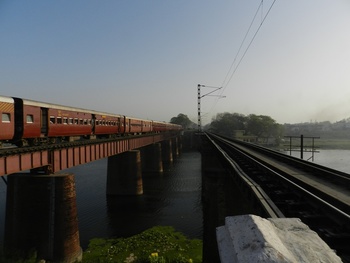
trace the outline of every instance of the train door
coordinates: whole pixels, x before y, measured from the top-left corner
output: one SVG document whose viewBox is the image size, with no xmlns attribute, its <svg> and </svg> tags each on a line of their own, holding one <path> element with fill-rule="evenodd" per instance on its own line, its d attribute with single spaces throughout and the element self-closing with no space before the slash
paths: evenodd
<svg viewBox="0 0 350 263">
<path fill-rule="evenodd" d="M 48 134 L 48 109 L 46 108 L 41 108 L 41 134 L 45 136 L 49 135 Z"/>
</svg>

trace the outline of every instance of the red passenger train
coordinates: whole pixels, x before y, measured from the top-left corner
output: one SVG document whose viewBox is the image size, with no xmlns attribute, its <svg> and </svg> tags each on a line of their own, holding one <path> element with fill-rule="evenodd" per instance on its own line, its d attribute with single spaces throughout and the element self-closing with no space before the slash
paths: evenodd
<svg viewBox="0 0 350 263">
<path fill-rule="evenodd" d="M 63 141 L 71 141 L 83 139 L 110 138 L 127 135 L 132 135 L 148 133 L 159 133 L 161 132 L 181 130 L 183 126 L 169 123 L 134 118 L 118 114 L 112 114 L 59 105 L 11 97 L 0 96 L 0 146 L 4 143 L 11 143 L 18 146 L 35 145 L 46 143 L 55 143 Z"/>
</svg>

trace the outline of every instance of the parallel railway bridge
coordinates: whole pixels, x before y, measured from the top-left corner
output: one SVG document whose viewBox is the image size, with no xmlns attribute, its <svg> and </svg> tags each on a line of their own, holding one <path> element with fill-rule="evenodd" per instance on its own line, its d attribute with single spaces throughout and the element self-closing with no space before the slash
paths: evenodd
<svg viewBox="0 0 350 263">
<path fill-rule="evenodd" d="M 172 163 L 174 155 L 178 155 L 181 148 L 181 131 L 167 131 L 159 133 L 133 134 L 107 139 L 84 140 L 39 146 L 25 147 L 7 147 L 0 149 L 0 175 L 7 185 L 7 192 L 4 243 L 4 249 L 8 257 L 21 255 L 24 259 L 33 250 L 37 251 L 38 258 L 56 262 L 75 262 L 81 260 L 82 252 L 80 247 L 76 200 L 74 174 L 63 173 L 65 169 L 104 158 L 108 158 L 106 195 L 139 195 L 143 193 L 142 176 L 141 169 L 156 172 L 162 172 L 163 163 Z M 141 161 L 146 164 L 141 167 Z"/>
</svg>

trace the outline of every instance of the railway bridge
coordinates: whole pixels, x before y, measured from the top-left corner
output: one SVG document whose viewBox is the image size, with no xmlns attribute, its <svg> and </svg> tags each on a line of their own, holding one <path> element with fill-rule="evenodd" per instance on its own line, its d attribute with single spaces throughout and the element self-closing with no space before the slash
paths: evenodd
<svg viewBox="0 0 350 263">
<path fill-rule="evenodd" d="M 181 138 L 181 131 L 169 131 L 165 132 L 122 136 L 117 138 L 76 141 L 42 146 L 24 147 L 8 147 L 0 150 L 0 175 L 7 185 L 6 215 L 5 222 L 4 245 L 5 252 L 10 256 L 14 254 L 26 256 L 29 252 L 36 251 L 38 258 L 56 262 L 74 262 L 80 259 L 82 255 L 79 238 L 74 175 L 65 173 L 62 170 L 104 158 L 108 158 L 107 181 L 106 195 L 139 195 L 143 193 L 141 171 L 162 172 L 164 163 L 172 163 L 174 155 L 178 155 L 182 147 Z"/>
<path fill-rule="evenodd" d="M 290 262 L 314 262 L 314 259 L 331 262 L 350 262 L 350 175 L 342 172 L 256 145 L 239 141 L 208 133 L 201 135 L 202 139 L 201 147 L 202 161 L 203 193 L 211 193 L 203 196 L 203 203 L 207 204 L 202 214 L 214 215 L 210 218 L 204 219 L 204 222 L 211 221 L 214 226 L 224 226 L 217 229 L 218 233 L 212 228 L 204 231 L 209 235 L 208 240 L 218 240 L 220 253 L 221 262 L 251 262 L 255 258 L 249 257 L 239 261 L 225 261 L 225 256 L 232 259 L 241 253 L 259 254 L 258 250 L 262 248 L 259 244 L 266 244 L 266 238 L 259 239 L 259 236 L 269 236 L 273 232 L 278 232 L 282 229 L 271 230 L 272 226 L 266 233 L 253 235 L 252 239 L 248 241 L 241 241 L 255 231 L 263 231 L 253 222 L 247 231 L 242 230 L 242 225 L 234 227 L 234 222 L 242 221 L 249 225 L 249 219 L 228 219 L 227 217 L 251 214 L 266 218 L 271 218 L 273 226 L 277 225 L 278 220 L 296 218 L 296 227 L 291 224 L 284 224 L 284 228 L 301 230 L 300 222 L 319 235 L 315 235 L 319 240 L 313 249 L 312 242 L 307 243 L 309 231 L 303 232 L 303 239 L 293 242 L 292 235 L 284 233 L 282 237 L 274 240 L 283 240 L 287 234 L 289 240 L 284 244 L 284 249 L 288 242 L 297 255 Z M 215 262 L 219 259 L 211 254 L 203 257 L 210 258 L 209 262 Z M 208 247 L 216 247 L 209 243 L 203 250 L 205 254 L 209 252 Z M 302 256 L 314 252 L 314 257 L 304 258 Z M 271 249 L 269 253 L 270 260 L 273 260 Z M 239 243 L 243 245 L 237 247 L 231 246 Z M 236 248 L 235 252 L 225 253 Z M 271 243 L 268 248 L 275 248 Z M 283 258 L 283 253 L 276 253 Z M 242 236 L 237 236 L 241 230 Z M 329 246 L 322 246 L 325 242 Z M 260 259 L 264 257 L 260 254 Z"/>
<path fill-rule="evenodd" d="M 75 199 L 74 178 L 72 174 L 56 173 L 62 170 L 102 158 L 108 158 L 107 194 L 118 195 L 142 194 L 142 177 L 139 172 L 141 167 L 140 158 L 145 165 L 142 169 L 157 171 L 162 171 L 162 162 L 171 162 L 173 156 L 180 151 L 183 139 L 179 131 L 120 137 L 116 139 L 94 140 L 87 142 L 68 142 L 57 145 L 7 149 L 0 152 L 0 176 L 7 175 L 8 192 L 5 228 L 5 246 L 13 250 L 28 251 L 34 247 L 38 250 L 39 257 L 58 261 L 73 262 L 81 256 Z M 226 216 L 253 214 L 274 220 L 281 218 L 299 218 L 322 238 L 337 254 L 344 262 L 350 262 L 350 192 L 350 175 L 308 162 L 254 145 L 228 139 L 212 134 L 202 133 L 194 136 L 198 141 L 198 145 L 202 155 L 203 209 L 204 219 L 203 254 L 204 262 L 218 262 L 219 251 L 215 227 L 225 225 Z M 25 170 L 30 170 L 32 175 L 20 173 Z"/>
</svg>

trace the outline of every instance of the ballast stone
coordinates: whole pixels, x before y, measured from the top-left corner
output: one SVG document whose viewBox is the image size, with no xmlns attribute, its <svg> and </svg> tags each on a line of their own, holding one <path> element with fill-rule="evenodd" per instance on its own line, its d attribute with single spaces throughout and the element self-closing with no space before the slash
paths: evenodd
<svg viewBox="0 0 350 263">
<path fill-rule="evenodd" d="M 343 262 L 335 253 L 321 238 L 298 218 L 284 218 L 272 219 L 274 218 L 265 219 L 255 215 L 243 215 L 241 216 L 226 217 L 224 226 L 217 227 L 216 232 L 221 263 L 270 262 L 308 262 L 312 263 L 317 262 L 332 263 Z"/>
</svg>

